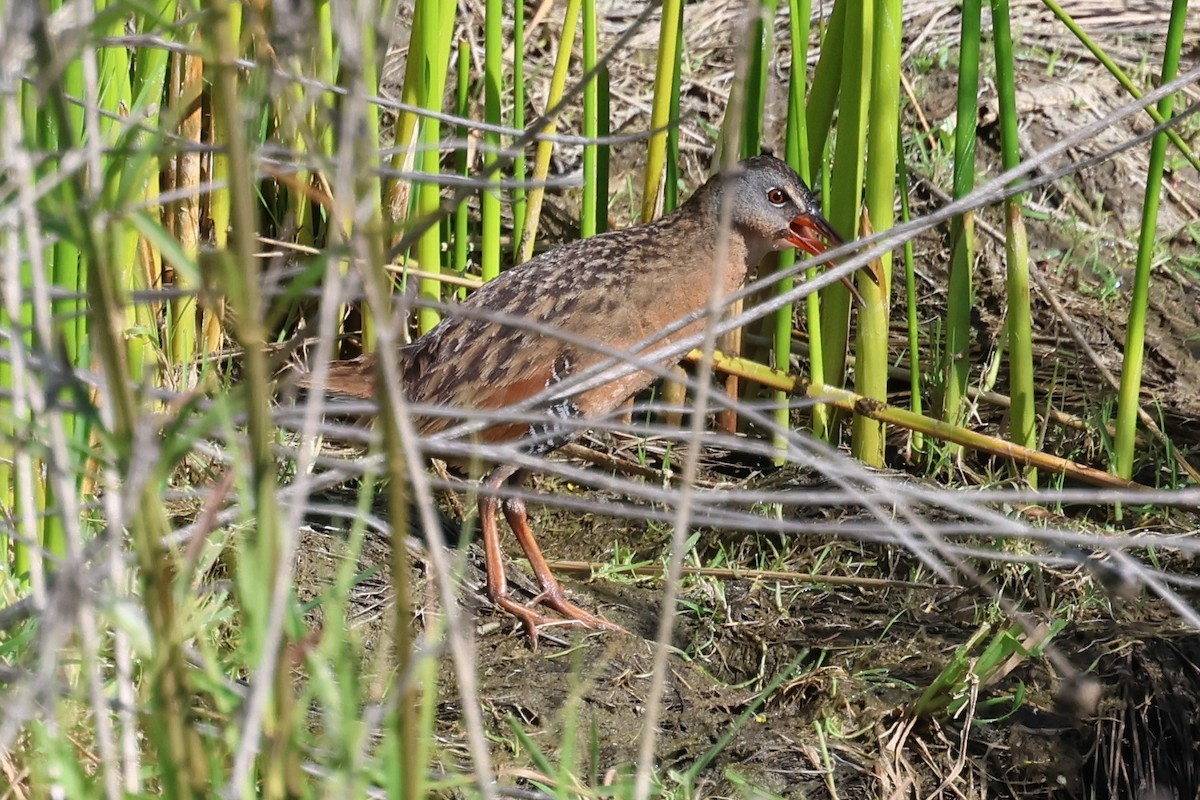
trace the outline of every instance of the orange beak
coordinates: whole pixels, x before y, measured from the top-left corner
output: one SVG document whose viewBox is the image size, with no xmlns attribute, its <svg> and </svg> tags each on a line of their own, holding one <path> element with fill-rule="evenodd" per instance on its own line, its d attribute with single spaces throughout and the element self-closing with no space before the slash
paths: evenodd
<svg viewBox="0 0 1200 800">
<path fill-rule="evenodd" d="M 818 255 L 843 244 L 843 240 L 832 227 L 821 215 L 814 213 L 799 215 L 791 221 L 786 239 L 791 244 L 800 250 L 811 255 Z M 840 280 L 847 288 L 857 304 L 861 307 L 866 303 L 849 276 Z M 876 275 L 869 269 L 867 274 L 877 283 Z"/>
<path fill-rule="evenodd" d="M 843 244 L 843 240 L 823 217 L 817 214 L 803 214 L 794 218 L 790 223 L 787 239 L 793 246 L 811 255 L 817 255 Z"/>
</svg>

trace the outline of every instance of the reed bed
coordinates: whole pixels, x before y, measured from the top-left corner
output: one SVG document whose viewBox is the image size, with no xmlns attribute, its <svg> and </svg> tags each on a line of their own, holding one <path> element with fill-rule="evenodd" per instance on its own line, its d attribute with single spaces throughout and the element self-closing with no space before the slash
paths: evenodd
<svg viewBox="0 0 1200 800">
<path fill-rule="evenodd" d="M 944 732 L 998 702 L 1011 712 L 1035 701 L 1011 677 L 1089 690 L 1096 680 L 1072 648 L 1072 622 L 1120 605 L 1136 587 L 1183 628 L 1195 628 L 1192 530 L 1200 379 L 1175 397 L 1171 382 L 1192 374 L 1153 315 L 1176 286 L 1195 287 L 1197 74 L 1183 54 L 1198 18 L 1179 0 L 1149 21 L 1110 17 L 1087 3 L 967 0 L 955 9 L 901 0 L 659 3 L 321 0 L 307 5 L 109 1 L 88 6 L 0 7 L 4 68 L 0 72 L 0 659 L 0 761 L 10 797 L 671 796 L 782 790 L 738 763 L 737 743 L 824 669 L 807 646 L 759 658 L 750 673 L 714 688 L 738 713 L 715 714 L 706 744 L 679 749 L 666 697 L 677 672 L 745 648 L 727 596 L 740 574 L 776 587 L 770 620 L 789 616 L 780 577 L 917 594 L 943 585 L 975 592 L 980 606 L 942 666 L 921 686 L 888 676 L 894 710 L 870 748 L 827 706 L 798 740 L 828 797 L 863 788 L 834 763 L 853 763 L 881 796 L 916 783 L 944 794 L 937 768 L 954 766 L 953 748 L 919 741 L 916 720 Z M 417 438 L 411 408 L 398 379 L 398 347 L 433 328 L 469 292 L 556 242 L 653 219 L 674 209 L 710 171 L 771 148 L 812 185 L 846 246 L 815 261 L 781 253 L 739 294 L 714 300 L 724 315 L 669 355 L 687 356 L 685 371 L 613 352 L 664 379 L 625 416 L 587 422 L 563 458 L 471 443 L 495 417 L 475 414 L 441 437 Z M 445 548 L 443 522 L 477 486 L 425 466 L 430 457 L 477 464 L 505 459 L 549 477 L 537 500 L 553 510 L 607 515 L 662 546 L 645 562 L 634 544 L 587 568 L 634 587 L 649 570 L 662 579 L 642 642 L 573 640 L 553 658 L 511 655 L 515 640 L 481 627 L 467 519 L 461 548 Z M 1022 87 L 1025 61 L 1049 71 L 1090 69 L 1110 104 L 1059 129 L 1031 126 L 1051 91 Z M 581 712 L 615 663 L 644 700 L 636 732 L 611 745 Z M 1124 209 L 1093 203 L 1086 189 L 1097 165 L 1125 171 L 1138 215 L 1128 243 L 1090 249 L 1084 234 L 1110 235 Z M 324 396 L 325 364 L 379 352 L 375 401 L 356 406 Z M 543 694 L 560 698 L 553 728 L 492 692 L 504 647 Z M 325 572 L 306 573 L 318 513 L 336 517 Z M 708 641 L 672 650 L 683 617 L 708 624 Z M 987 786 L 987 768 L 970 766 L 961 786 Z M 1148 55 L 1126 41 L 1162 29 Z M 311 390 L 297 402 L 296 370 L 312 371 Z M 1086 290 L 1059 298 L 1072 270 Z M 863 307 L 837 280 L 854 274 Z M 537 670 L 575 660 L 555 681 Z M 371 429 L 345 420 L 365 412 L 379 420 Z M 1031 144 L 1030 127 L 1062 135 Z M 504 412 L 534 422 L 535 407 Z"/>
</svg>

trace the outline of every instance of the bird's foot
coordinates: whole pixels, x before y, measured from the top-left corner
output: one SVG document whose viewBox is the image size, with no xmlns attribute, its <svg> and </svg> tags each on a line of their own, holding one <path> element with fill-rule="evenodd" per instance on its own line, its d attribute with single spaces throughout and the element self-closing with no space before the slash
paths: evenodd
<svg viewBox="0 0 1200 800">
<path fill-rule="evenodd" d="M 532 608 L 538 605 L 542 605 L 552 609 L 565 618 L 562 622 L 569 624 L 578 625 L 594 630 L 606 630 L 623 633 L 627 632 L 620 626 L 581 608 L 567 600 L 558 584 L 544 590 L 530 601 L 527 607 Z"/>
<path fill-rule="evenodd" d="M 622 633 L 626 632 L 622 627 L 583 609 L 567 600 L 558 586 L 547 590 L 536 596 L 527 604 L 521 604 L 507 595 L 491 598 L 493 603 L 517 619 L 523 624 L 532 646 L 536 649 L 541 628 L 565 626 L 579 626 L 594 630 L 605 630 Z M 562 618 L 547 617 L 536 609 L 540 605 L 557 612 Z"/>
</svg>

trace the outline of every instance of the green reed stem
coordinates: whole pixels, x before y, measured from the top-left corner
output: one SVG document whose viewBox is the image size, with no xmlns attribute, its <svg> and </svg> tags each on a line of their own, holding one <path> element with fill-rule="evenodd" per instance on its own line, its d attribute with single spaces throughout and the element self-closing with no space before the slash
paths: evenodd
<svg viewBox="0 0 1200 800">
<path fill-rule="evenodd" d="M 416 56 L 424 65 L 420 90 L 420 106 L 430 111 L 441 111 L 448 69 L 449 54 L 454 23 L 455 3 L 451 0 L 428 0 L 417 5 L 417 11 L 422 15 L 420 51 Z M 425 176 L 417 188 L 417 217 L 423 219 L 433 217 L 438 213 L 441 201 L 441 188 L 437 178 L 440 171 L 440 124 L 436 118 L 425 116 L 420 121 L 420 151 L 416 160 Z M 417 243 L 417 258 L 422 270 L 433 274 L 441 271 L 441 234 L 439 226 L 433 225 L 428 228 Z M 437 301 L 441 299 L 441 282 L 435 278 L 421 278 L 418 283 L 418 294 L 423 299 Z M 418 311 L 418 326 L 421 334 L 430 330 L 440 321 L 440 315 L 435 308 L 422 307 Z"/>
<path fill-rule="evenodd" d="M 757 155 L 763 151 L 763 125 L 769 69 L 773 59 L 774 27 L 778 0 L 760 0 L 757 4 L 752 3 L 751 8 L 757 5 L 757 13 L 753 22 L 753 41 L 757 46 L 752 49 L 747 77 L 745 104 L 743 114 L 743 132 L 741 144 L 741 153 L 743 158 Z"/>
<path fill-rule="evenodd" d="M 376 36 L 362 35 L 361 85 L 368 95 L 374 97 L 380 94 L 380 76 L 386 52 L 378 52 Z M 393 190 L 385 186 L 378 168 L 362 171 L 361 178 L 364 184 L 358 196 L 359 201 L 369 204 L 366 218 L 373 221 L 383 221 L 382 211 L 385 197 L 391 197 Z M 442 19 L 443 29 L 439 41 L 439 59 L 433 63 L 440 65 L 440 71 L 433 74 L 432 79 L 441 79 L 437 86 L 437 108 L 441 111 L 441 102 L 444 95 L 450 51 L 453 16 L 451 12 L 449 21 Z M 362 122 L 366 125 L 365 141 L 372 143 L 364 149 L 371 164 L 379 165 L 375 153 L 381 130 L 380 118 L 381 110 L 377 103 L 369 102 L 364 105 Z M 379 324 L 387 324 L 386 320 L 377 320 L 368 305 L 362 305 L 362 348 L 365 353 L 375 351 L 378 336 L 376 328 Z M 440 271 L 441 237 L 436 225 L 429 234 L 437 240 L 438 263 L 429 265 L 430 271 Z M 387 15 L 391 3 L 384 0 L 380 4 L 381 19 L 390 19 Z M 418 244 L 419 253 L 423 243 Z M 434 163 L 440 163 L 435 156 Z"/>
<path fill-rule="evenodd" d="M 920 340 L 920 311 L 918 305 L 914 250 L 911 238 L 904 241 L 903 250 L 906 305 L 906 324 L 908 336 L 910 371 L 910 410 L 917 414 L 923 414 L 923 387 L 921 369 Z M 904 149 L 900 147 L 897 154 L 897 177 L 899 186 L 901 221 L 906 224 L 911 218 L 909 191 L 909 181 Z M 923 453 L 925 448 L 924 433 L 914 430 L 911 434 L 912 450 L 917 453 Z"/>
<path fill-rule="evenodd" d="M 680 17 L 682 13 L 682 0 L 664 0 L 663 4 L 650 125 L 651 134 L 647 146 L 647 159 L 643 182 L 643 191 L 640 218 L 642 222 L 650 222 L 656 215 L 666 156 L 667 134 L 666 128 L 671 121 L 672 92 L 676 76 L 674 67 L 679 46 Z"/>
<path fill-rule="evenodd" d="M 678 19 L 677 40 L 680 44 L 675 50 L 675 59 L 671 94 L 670 113 L 671 123 L 667 132 L 667 148 L 663 200 L 663 214 L 669 213 L 678 207 L 681 159 L 679 137 L 679 128 L 681 93 L 681 75 L 683 46 L 686 42 L 683 33 L 685 12 L 681 9 Z"/>
<path fill-rule="evenodd" d="M 975 249 L 974 214 L 969 212 L 951 222 L 951 260 L 948 290 L 944 363 L 945 371 L 941 413 L 944 420 L 954 425 L 961 425 L 964 419 L 966 391 L 970 371 L 969 350 L 971 342 L 970 320 L 973 302 L 973 282 L 972 273 Z M 956 198 L 969 194 L 974 186 L 979 56 L 981 32 L 981 0 L 964 0 L 962 10 L 955 137 L 953 193 Z M 961 453 L 961 447 L 952 444 L 950 452 Z"/>
<path fill-rule="evenodd" d="M 200 251 L 200 196 L 201 162 L 199 153 L 186 151 L 174 154 L 168 174 L 170 183 L 169 188 L 179 196 L 167 209 L 166 221 L 187 260 L 194 263 Z M 194 292 L 198 290 L 198 285 L 175 265 L 173 287 L 177 294 L 169 301 L 167 327 L 169 361 L 181 369 L 181 387 L 191 389 L 197 376 L 195 364 L 200 335 L 197 301 Z M 203 62 L 201 54 L 193 53 L 174 53 L 169 90 L 169 99 L 172 116 L 178 119 L 178 136 L 182 142 L 198 147 L 201 141 L 203 122 L 199 100 L 203 91 Z M 193 25 L 180 28 L 182 41 L 195 41 L 197 35 Z"/>
<path fill-rule="evenodd" d="M 332 0 L 314 0 L 314 15 L 316 19 L 316 76 L 323 82 L 331 86 L 336 83 L 338 71 L 338 52 L 332 19 Z M 327 115 L 316 113 L 320 104 L 314 104 L 313 114 L 309 115 L 321 146 L 321 154 L 327 158 L 332 159 L 335 147 L 333 126 L 329 123 Z M 331 98 L 330 94 L 324 94 L 323 98 Z"/>
<path fill-rule="evenodd" d="M 1023 196 L 1014 194 L 1005 201 L 1008 310 L 1006 324 L 1009 344 L 1010 410 L 1010 436 L 1016 444 L 1036 450 L 1037 438 L 1036 399 L 1034 393 L 1034 378 L 1028 244 L 1023 214 Z M 1016 104 L 1015 71 L 1009 0 L 991 0 L 1002 158 L 1005 171 L 1019 165 L 1021 159 L 1018 132 L 1019 119 Z M 1037 470 L 1026 466 L 1024 474 L 1031 486 L 1037 486 Z"/>
<path fill-rule="evenodd" d="M 856 237 L 862 199 L 868 114 L 871 91 L 871 74 L 875 45 L 874 4 L 857 0 L 841 0 L 837 5 L 846 7 L 841 40 L 831 40 L 828 33 L 822 50 L 835 48 L 843 50 L 837 132 L 830 182 L 833 188 L 829 203 L 830 223 L 844 238 Z M 823 291 L 822 319 L 823 354 L 826 377 L 836 385 L 841 385 L 844 379 L 849 330 L 851 299 L 847 289 L 838 282 Z"/>
<path fill-rule="evenodd" d="M 538 142 L 533 177 L 534 183 L 541 184 L 528 192 L 528 205 L 524 228 L 521 233 L 521 240 L 518 262 L 523 262 L 532 258 L 540 217 L 540 212 L 545 193 L 544 184 L 548 176 L 550 160 L 554 142 L 544 139 Z M 560 41 L 546 104 L 546 110 L 558 107 L 564 92 L 577 28 L 580 9 L 580 0 L 568 0 Z M 545 134 L 553 134 L 557 129 L 557 123 L 552 121 L 544 129 Z M 679 0 L 666 0 L 671 3 Z"/>
<path fill-rule="evenodd" d="M 486 131 L 483 136 L 484 148 L 483 162 L 488 175 L 489 186 L 481 192 L 481 277 L 486 282 L 498 277 L 500 270 L 502 215 L 500 191 L 501 171 L 492 168 L 498 160 L 502 141 L 499 133 Z M 503 77 L 503 57 L 505 38 L 503 34 L 504 6 L 503 0 L 487 0 L 485 10 L 484 81 L 484 119 L 492 125 L 502 125 Z M 513 57 L 519 62 L 523 55 L 517 49 Z"/>
<path fill-rule="evenodd" d="M 410 32 L 410 44 L 400 96 L 403 106 L 396 117 L 394 140 L 396 151 L 391 160 L 393 170 L 406 172 L 413 170 L 418 162 L 418 124 L 421 117 L 417 110 L 424 94 L 425 66 L 427 62 L 423 50 L 426 38 L 425 27 L 430 12 L 425 10 L 426 2 L 417 6 L 413 14 Z M 410 209 L 410 183 L 397 181 L 389 194 L 390 211 L 394 220 L 399 221 L 407 220 Z"/>
<path fill-rule="evenodd" d="M 610 167 L 610 146 L 604 146 L 598 150 L 596 185 L 596 194 L 598 198 L 595 229 L 598 234 L 608 231 L 608 214 Z M 598 100 L 597 116 L 598 120 L 597 134 L 604 139 L 610 135 L 609 74 L 607 67 L 602 67 L 596 77 Z"/>
<path fill-rule="evenodd" d="M 392 739 L 392 756 L 384 761 L 390 795 L 396 797 L 427 797 L 424 787 L 428 745 L 425 733 L 431 729 L 420 726 L 421 714 L 419 684 L 412 672 L 415 656 L 412 627 L 413 609 L 409 558 L 405 547 L 395 547 L 390 550 L 391 583 L 395 596 L 396 607 L 392 624 L 393 648 L 395 655 L 393 690 L 397 692 L 389 732 Z M 383 451 L 387 479 L 387 498 L 393 530 L 397 532 L 409 530 L 410 481 L 400 425 L 392 410 L 391 394 L 399 389 L 384 380 L 382 368 L 375 377 L 383 410 L 379 422 L 383 435 Z M 377 298 L 376 306 L 382 310 L 389 308 L 387 291 L 390 281 L 382 270 L 374 270 L 369 279 L 376 285 L 368 296 Z M 377 250 L 380 259 L 384 253 L 381 242 Z"/>
<path fill-rule="evenodd" d="M 111 117 L 102 114 L 100 118 L 101 135 L 107 149 L 115 148 L 120 136 L 120 117 L 133 108 L 129 53 L 123 46 L 103 47 L 99 52 L 100 93 L 99 100 L 100 108 L 116 115 Z M 140 382 L 153 367 L 161 350 L 156 316 L 148 303 L 135 303 L 127 307 L 125 327 L 133 378 Z M 106 173 L 105 198 L 107 206 L 116 208 L 122 205 L 123 184 L 128 183 L 140 187 L 157 180 L 157 172 L 151 177 L 149 168 L 156 165 L 141 159 L 131 159 L 118 150 L 117 154 L 102 156 L 102 167 Z M 131 292 L 151 288 L 149 267 L 139 256 L 139 235 L 131 225 L 118 220 L 111 231 L 117 249 L 116 262 L 122 266 L 122 283 Z M 104 32 L 108 35 L 124 34 L 125 20 L 117 16 Z M 98 10 L 108 6 L 109 2 L 97 3 Z M 138 165 L 146 166 L 146 173 L 139 173 Z M 139 192 L 144 199 L 144 189 Z"/>
<path fill-rule="evenodd" d="M 338 81 L 340 54 L 333 28 L 333 13 L 331 0 L 314 0 L 315 44 L 312 54 L 314 76 L 325 85 L 334 86 Z M 330 92 L 322 92 L 318 98 L 310 101 L 306 113 L 309 134 L 316 143 L 317 150 L 328 169 L 334 164 L 336 144 L 334 126 L 330 123 L 336 116 L 337 98 Z M 308 212 L 297 216 L 299 242 L 330 242 L 327 211 L 319 204 L 310 202 L 307 197 L 299 206 Z M 346 302 L 337 312 L 335 325 L 340 342 L 352 305 Z M 372 319 L 370 314 L 363 314 L 360 306 L 360 326 L 365 319 L 364 340 L 370 345 Z M 389 202 L 396 188 L 391 179 L 382 182 L 387 186 Z M 337 267 L 343 276 L 349 271 L 349 264 L 342 264 Z M 332 182 L 332 175 L 318 176 L 327 185 Z M 305 175 L 303 179 L 307 182 L 315 176 Z M 334 353 L 338 355 L 339 349 L 335 348 Z"/>
<path fill-rule="evenodd" d="M 903 25 L 901 0 L 874 0 L 874 51 L 870 70 L 869 107 L 871 111 L 866 145 L 867 153 L 865 196 L 866 213 L 873 231 L 877 234 L 894 226 L 896 164 L 899 147 L 901 47 Z M 855 378 L 856 392 L 861 395 L 886 402 L 888 380 L 892 254 L 888 252 L 881 255 L 876 265 L 879 285 L 869 279 L 859 279 L 857 283 L 865 302 L 858 315 Z M 883 466 L 886 426 L 862 415 L 854 415 L 852 454 L 869 465 Z"/>
<path fill-rule="evenodd" d="M 453 260 L 452 268 L 456 273 L 463 274 L 468 269 L 470 208 L 466 202 L 459 204 L 454 211 Z M 469 115 L 470 59 L 471 51 L 469 42 L 462 38 L 459 42 L 457 58 L 455 115 L 461 120 L 467 120 Z M 468 128 L 464 121 L 456 125 L 456 136 L 458 143 L 455 153 L 455 168 L 459 176 L 465 179 L 469 174 L 467 147 Z M 465 298 L 465 288 L 458 288 L 453 293 L 461 299 Z M 498 230 L 496 247 L 498 255 Z M 484 195 L 491 194 L 485 191 Z"/>
<path fill-rule="evenodd" d="M 288 142 L 295 153 L 304 153 L 311 149 L 309 143 L 316 144 L 313 134 L 317 124 L 316 103 L 307 107 L 306 89 L 299 81 L 287 83 L 282 90 L 282 97 L 275 107 L 279 134 L 283 140 Z M 302 247 L 313 247 L 316 241 L 314 226 L 315 209 L 309 194 L 302 188 L 310 185 L 314 173 L 302 168 L 297 170 L 294 177 L 298 187 L 281 188 L 283 195 L 283 219 L 290 219 L 295 227 L 294 241 Z M 308 71 L 320 75 L 320 67 L 298 57 L 290 59 L 290 66 L 298 75 Z"/>
<path fill-rule="evenodd" d="M 600 204 L 596 181 L 599 158 L 598 150 L 601 146 L 596 143 L 599 125 L 598 114 L 599 97 L 597 81 L 593 78 L 585 85 L 583 93 L 583 135 L 588 141 L 583 148 L 583 189 L 579 224 L 581 238 L 587 238 L 597 234 L 597 210 Z M 595 0 L 582 0 L 582 49 L 584 74 L 589 74 L 596 64 L 598 31 Z"/>
<path fill-rule="evenodd" d="M 133 112 L 144 118 L 147 126 L 160 130 L 162 115 L 160 109 L 165 96 L 171 56 L 166 49 L 144 48 L 137 52 L 131 82 Z M 134 187 L 132 203 L 162 213 L 159 197 L 160 176 L 168 160 L 160 143 L 152 137 L 139 135 L 134 148 L 145 152 L 147 161 L 143 168 L 133 171 Z M 152 13 L 140 14 L 136 17 L 137 30 L 144 35 L 158 31 L 174 23 L 178 10 L 176 0 L 160 0 Z M 163 317 L 162 303 L 154 303 L 138 321 L 156 332 L 155 346 L 158 355 L 170 364 L 169 327 L 160 326 L 159 320 Z M 139 247 L 139 260 L 143 265 L 143 272 L 146 285 L 152 287 L 164 286 L 162 254 L 157 247 Z"/>
<path fill-rule="evenodd" d="M 525 109 L 526 95 L 524 60 L 525 24 L 524 2 L 513 3 L 513 45 L 514 49 L 513 68 L 513 97 L 512 128 L 523 131 L 526 123 Z M 514 258 L 520 253 L 520 241 L 521 233 L 524 229 L 528 210 L 527 195 L 524 185 L 527 175 L 527 161 L 524 147 L 514 157 L 512 166 L 515 187 L 511 195 L 513 226 L 512 251 Z M 606 93 L 601 93 L 602 102 L 606 104 L 608 99 Z"/>
<path fill-rule="evenodd" d="M 11 362 L 7 359 L 0 359 L 0 513 L 7 519 L 17 520 L 13 464 L 15 460 L 16 411 L 11 400 L 15 382 Z M 10 576 L 12 551 L 10 534 L 1 534 L 0 539 L 0 577 Z M 15 326 L 4 307 L 0 304 L 0 326 L 15 331 Z M 15 339 L 9 346 L 16 347 L 23 345 Z"/>
<path fill-rule="evenodd" d="M 740 119 L 727 120 L 722 127 L 722 139 L 717 152 L 723 160 L 727 137 L 734 123 L 739 126 L 738 145 L 738 158 L 746 158 L 760 154 L 763 149 L 763 126 L 769 65 L 772 59 L 774 38 L 774 21 L 777 9 L 777 0 L 755 0 L 748 5 L 748 13 L 752 15 L 748 36 L 749 56 L 745 79 L 744 97 Z M 745 350 L 743 342 L 744 330 L 738 329 L 728 333 L 719 346 L 734 355 L 741 355 Z M 743 387 L 740 376 L 728 375 L 723 378 L 726 395 L 735 399 L 758 387 Z M 731 408 L 718 414 L 718 427 L 732 433 L 737 431 L 739 423 L 736 410 Z M 765 319 L 756 325 L 765 336 L 774 334 L 773 320 Z M 764 272 L 778 268 L 777 254 L 773 254 L 759 267 Z M 745 301 L 739 300 L 731 304 L 728 314 L 737 315 L 744 309 Z M 758 358 L 765 361 L 771 355 L 763 352 Z"/>
<path fill-rule="evenodd" d="M 227 166 L 230 225 L 227 249 L 213 255 L 220 286 L 230 310 L 230 334 L 241 349 L 242 383 L 245 389 L 247 479 L 251 501 L 248 517 L 255 522 L 240 564 L 238 585 L 252 651 L 266 644 L 277 567 L 283 554 L 273 445 L 275 430 L 269 403 L 272 392 L 271 370 L 265 348 L 268 339 L 255 239 L 258 217 L 256 172 L 250 157 L 250 142 L 244 118 L 237 60 L 240 54 L 236 32 L 241 9 L 229 0 L 215 0 L 201 23 L 204 39 L 211 49 L 210 59 L 214 122 L 224 133 L 224 160 Z M 266 752 L 273 752 L 269 761 L 264 761 L 264 794 L 278 795 L 281 791 L 291 750 L 287 743 L 293 728 L 289 692 L 280 692 L 278 686 L 290 674 L 287 648 L 281 648 L 274 667 L 276 688 L 269 700 Z M 261 661 L 263 653 L 252 652 L 251 661 Z"/>
<path fill-rule="evenodd" d="M 289 142 L 294 153 L 309 153 L 311 137 L 304 130 L 312 131 L 313 118 L 311 111 L 302 122 L 299 118 L 299 109 L 303 108 L 305 101 L 303 88 L 297 84 L 289 84 L 282 92 L 287 96 L 276 110 L 280 138 Z M 310 248 L 316 245 L 314 224 L 315 208 L 309 194 L 298 187 L 280 186 L 279 191 L 282 196 L 279 201 L 281 208 L 280 217 L 295 226 L 294 242 L 301 247 Z M 309 186 L 313 178 L 313 173 L 306 169 L 298 168 L 293 177 L 300 188 Z M 296 67 L 300 66 L 300 61 L 293 61 Z"/>
<path fill-rule="evenodd" d="M 44 503 L 35 501 L 31 508 L 27 500 L 41 490 L 42 483 L 34 476 L 41 473 L 40 465 L 35 465 L 27 450 L 23 454 L 17 450 L 16 436 L 27 429 L 31 421 L 27 403 L 14 402 L 17 388 L 11 359 L 0 359 L 0 387 L 8 391 L 7 395 L 0 395 L 0 410 L 7 404 L 13 415 L 0 414 L 0 432 L 10 430 L 12 435 L 3 440 L 4 452 L 0 453 L 0 491 L 4 492 L 5 510 L 17 524 L 24 537 L 13 542 L 13 574 L 22 582 L 28 584 L 32 577 L 35 558 L 40 565 L 41 554 L 36 541 L 29 541 L 40 535 L 40 530 L 35 533 L 33 523 L 44 510 Z M 46 142 L 48 135 L 56 127 L 55 116 L 44 110 L 40 96 L 43 90 L 29 82 L 21 82 L 20 87 L 20 104 L 25 143 L 30 149 L 48 152 Z M 31 301 L 34 265 L 26 258 L 22 263 L 19 276 L 20 304 L 13 330 L 21 332 L 21 342 L 14 341 L 12 346 L 29 348 L 33 343 L 33 305 Z M 53 272 L 54 248 L 42 247 L 43 268 Z"/>
<path fill-rule="evenodd" d="M 822 168 L 825 163 L 827 145 L 830 138 L 832 122 L 836 110 L 840 90 L 844 53 L 843 43 L 848 3 L 836 2 L 821 42 L 831 45 L 821 47 L 806 105 L 806 126 L 808 133 L 807 148 L 810 160 L 807 174 L 814 179 L 819 175 L 827 175 L 827 171 Z M 823 199 L 828 202 L 829 195 L 823 192 Z"/>
<path fill-rule="evenodd" d="M 1120 477 L 1131 478 L 1134 465 L 1134 450 L 1144 356 L 1145 329 L 1149 296 L 1150 273 L 1152 269 L 1166 149 L 1168 137 L 1160 131 L 1152 140 L 1146 176 L 1146 185 L 1133 292 L 1131 297 L 1117 414 L 1114 458 L 1111 470 Z M 1176 78 L 1180 61 L 1187 16 L 1188 0 L 1174 0 L 1165 44 L 1160 86 Z M 1157 111 L 1165 121 L 1172 116 L 1175 96 L 1169 95 L 1159 101 Z"/>
<path fill-rule="evenodd" d="M 811 25 L 811 0 L 789 0 L 789 34 L 791 49 L 787 126 L 785 140 L 785 158 L 807 184 L 811 185 L 811 170 L 808 149 L 809 138 L 805 105 L 808 84 L 807 75 L 808 43 Z M 820 294 L 813 292 L 806 297 L 807 334 L 810 346 L 810 376 L 814 382 L 824 383 L 824 369 L 821 354 Z M 781 369 L 788 369 L 792 352 L 793 305 L 789 304 L 774 314 L 773 346 L 775 365 Z M 782 430 L 790 429 L 790 393 L 777 390 L 772 394 L 778 405 L 774 413 L 775 420 Z M 829 420 L 828 406 L 813 405 L 810 427 L 818 438 L 827 439 Z M 796 262 L 797 252 L 789 249 L 779 253 L 780 270 L 787 270 Z M 784 463 L 788 437 L 779 432 L 774 439 L 782 453 L 776 457 L 777 463 Z M 781 279 L 777 292 L 790 292 L 796 283 L 793 277 Z M 816 268 L 809 268 L 808 278 L 816 277 Z"/>
<path fill-rule="evenodd" d="M 223 114 L 214 114 L 212 120 L 213 129 L 212 142 L 214 149 L 211 159 L 211 172 L 213 183 L 219 187 L 228 187 L 230 180 L 229 161 L 226 149 L 228 133 L 225 127 L 229 121 Z M 214 241 L 217 251 L 224 251 L 228 245 L 231 214 L 231 203 L 228 188 L 217 188 L 212 191 L 209 199 Z M 241 35 L 241 20 L 242 8 L 241 4 L 235 4 L 229 7 L 229 24 L 231 28 L 229 35 L 234 42 L 238 41 Z M 236 116 L 232 119 L 241 119 Z"/>
<path fill-rule="evenodd" d="M 76 366 L 86 367 L 87 343 L 82 304 L 71 296 L 52 300 L 52 312 L 55 319 L 62 321 L 60 331 L 68 359 Z M 46 265 L 53 285 L 72 294 L 86 287 L 86 272 L 81 262 L 83 256 L 76 242 L 64 236 L 50 248 L 50 259 Z M 59 119 L 43 112 L 39 114 L 46 126 L 43 132 L 42 146 L 47 153 L 63 153 L 83 142 L 83 110 L 79 102 L 69 102 L 64 115 Z M 47 554 L 60 559 L 66 554 L 63 521 L 58 511 L 59 500 L 52 481 L 45 480 L 44 470 L 39 469 L 37 479 L 42 500 L 37 511 L 42 514 L 41 542 Z M 82 61 L 76 58 L 65 65 L 62 85 L 67 97 L 81 99 L 85 97 Z M 78 426 L 76 414 L 63 414 L 64 429 L 70 440 L 75 441 Z M 51 3 L 52 8 L 61 8 L 62 3 Z M 43 342 L 41 346 L 49 348 L 52 344 Z M 66 202 L 64 209 L 72 207 Z"/>
</svg>

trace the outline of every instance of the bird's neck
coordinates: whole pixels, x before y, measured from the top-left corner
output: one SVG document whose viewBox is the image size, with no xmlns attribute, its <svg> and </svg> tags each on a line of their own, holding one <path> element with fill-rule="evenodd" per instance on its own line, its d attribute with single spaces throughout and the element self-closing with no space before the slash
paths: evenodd
<svg viewBox="0 0 1200 800">
<path fill-rule="evenodd" d="M 719 193 L 711 191 L 711 185 L 707 184 L 675 211 L 652 224 L 662 226 L 671 232 L 671 239 L 677 249 L 670 261 L 688 270 L 692 280 L 699 280 L 707 285 L 713 273 L 702 275 L 695 271 L 701 264 L 711 264 L 714 268 L 718 259 L 722 261 L 721 294 L 729 294 L 740 288 L 749 272 L 756 267 L 766 253 L 751 253 L 747 246 L 748 238 L 735 226 L 727 226 L 722 230 L 720 211 Z"/>
<path fill-rule="evenodd" d="M 761 239 L 750 234 L 732 221 L 732 206 L 723 209 L 722 195 L 716 178 L 703 185 L 677 212 L 691 217 L 697 230 L 696 241 L 715 258 L 723 250 L 727 264 L 738 274 L 734 276 L 739 283 L 748 271 L 752 271 L 772 249 L 769 242 L 759 242 L 759 248 L 753 245 Z"/>
</svg>

